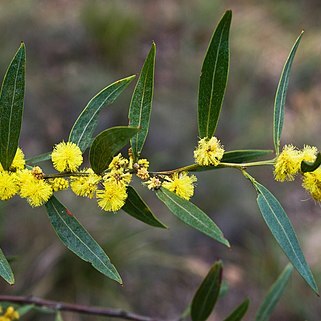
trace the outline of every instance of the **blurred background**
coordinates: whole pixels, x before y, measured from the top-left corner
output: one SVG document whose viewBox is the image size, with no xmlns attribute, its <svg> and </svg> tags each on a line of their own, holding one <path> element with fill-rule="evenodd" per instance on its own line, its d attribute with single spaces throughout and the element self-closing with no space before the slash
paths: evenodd
<svg viewBox="0 0 321 321">
<path fill-rule="evenodd" d="M 272 116 L 274 95 L 283 65 L 294 42 L 302 29 L 306 31 L 294 61 L 288 95 L 282 144 L 291 143 L 301 148 L 305 143 L 320 147 L 321 87 L 321 1 L 185 0 L 120 0 L 114 1 L 92 0 L 57 0 L 51 1 L 29 0 L 0 0 L 0 70 L 3 75 L 20 42 L 25 41 L 27 50 L 27 82 L 24 119 L 20 143 L 27 157 L 50 151 L 53 145 L 67 138 L 74 121 L 90 99 L 103 88 L 121 78 L 138 73 L 152 42 L 156 42 L 157 50 L 154 100 L 150 132 L 143 155 L 149 159 L 153 170 L 170 169 L 193 162 L 193 150 L 197 142 L 197 92 L 201 65 L 211 35 L 218 21 L 227 9 L 233 9 L 231 33 L 231 62 L 228 86 L 217 134 L 227 150 L 254 148 L 272 149 Z M 65 191 L 58 195 L 105 250 L 123 277 L 123 287 L 106 278 L 65 248 L 54 234 L 43 208 L 32 209 L 20 198 L 1 204 L 0 246 L 10 258 L 16 278 L 15 286 L 9 286 L 0 279 L 1 294 L 32 295 L 54 300 L 124 309 L 151 316 L 174 319 L 184 310 L 212 263 L 218 258 L 224 261 L 224 278 L 230 290 L 219 300 L 211 321 L 220 321 L 247 296 L 252 302 L 246 320 L 251 320 L 267 290 L 288 262 L 262 220 L 256 205 L 256 192 L 238 171 L 224 170 L 198 174 L 198 183 L 193 201 L 221 227 L 233 248 L 228 249 L 182 223 L 172 216 L 153 194 L 136 183 L 137 188 L 158 217 L 170 227 L 164 231 L 146 226 L 121 211 L 115 214 L 103 213 L 93 201 L 78 198 Z M 250 172 L 278 197 L 292 220 L 307 259 L 320 287 L 321 283 L 321 209 L 301 188 L 299 179 L 294 183 L 277 183 L 273 181 L 272 168 L 258 168 Z M 321 313 L 320 299 L 314 295 L 295 271 L 272 318 L 279 321 L 319 320 Z M 101 113 L 99 130 L 128 123 L 127 115 L 134 82 L 111 107 Z M 100 318 L 66 313 L 65 320 L 104 320 Z M 24 320 L 53 320 L 53 316 L 31 315 Z M 50 170 L 50 164 L 43 167 Z"/>
</svg>

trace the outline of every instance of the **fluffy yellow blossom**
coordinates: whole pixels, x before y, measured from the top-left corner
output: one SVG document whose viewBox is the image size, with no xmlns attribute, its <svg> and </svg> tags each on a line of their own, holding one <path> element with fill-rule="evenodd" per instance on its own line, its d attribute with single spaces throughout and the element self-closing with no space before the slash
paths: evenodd
<svg viewBox="0 0 321 321">
<path fill-rule="evenodd" d="M 65 172 L 63 171 L 71 172 L 75 172 L 82 163 L 83 161 L 82 153 L 79 147 L 74 143 L 70 142 L 64 143 L 66 142 L 61 142 L 55 146 L 51 156 L 54 168 L 60 172 Z"/>
<path fill-rule="evenodd" d="M 318 152 L 317 148 L 313 146 L 305 145 L 303 149 L 300 154 L 301 159 L 301 163 L 303 161 L 309 162 L 313 162 L 317 159 L 316 158 Z"/>
<path fill-rule="evenodd" d="M 320 201 L 321 201 L 321 169 L 319 166 L 319 168 L 312 172 L 308 172 L 303 174 L 303 181 L 302 185 L 312 196 L 315 200 Z"/>
<path fill-rule="evenodd" d="M 18 318 L 20 317 L 18 312 L 11 306 L 9 306 L 6 310 L 6 312 L 1 316 L 0 317 L 0 321 L 12 321 L 20 319 Z M 2 310 L 1 311 L 2 313 Z"/>
<path fill-rule="evenodd" d="M 158 189 L 160 188 L 162 184 L 161 180 L 157 177 L 153 177 L 149 179 L 146 183 L 148 189 L 153 190 Z"/>
<path fill-rule="evenodd" d="M 294 180 L 294 176 L 297 174 L 300 169 L 301 162 L 302 160 L 301 153 L 297 148 L 292 145 L 285 145 L 282 151 L 278 157 L 275 164 L 274 173 L 275 180 L 280 182 L 287 181 L 292 181 Z"/>
<path fill-rule="evenodd" d="M 128 165 L 128 160 L 121 155 L 121 153 L 120 152 L 117 156 L 113 157 L 113 158 L 108 167 L 109 170 L 118 170 L 122 168 L 126 168 Z"/>
<path fill-rule="evenodd" d="M 18 173 L 18 177 L 20 182 L 20 196 L 27 199 L 28 203 L 33 207 L 41 206 L 46 203 L 53 194 L 53 190 L 50 184 L 48 184 L 45 180 L 41 179 L 37 179 L 32 173 L 32 171 L 25 170 Z"/>
<path fill-rule="evenodd" d="M 65 190 L 69 187 L 69 183 L 67 179 L 58 177 L 60 178 L 49 179 L 51 180 L 48 181 L 52 188 L 54 192 L 61 191 L 61 190 Z"/>
<path fill-rule="evenodd" d="M 198 145 L 194 152 L 194 156 L 195 160 L 196 163 L 202 166 L 206 166 L 211 165 L 217 166 L 222 158 L 224 154 L 224 149 L 220 142 L 216 137 L 211 137 L 213 138 L 203 138 L 199 140 Z"/>
<path fill-rule="evenodd" d="M 93 170 L 90 168 L 91 169 L 86 169 L 80 172 L 85 173 L 89 174 L 86 176 L 80 176 L 74 177 L 71 179 L 70 186 L 72 190 L 76 195 L 84 197 L 93 198 L 97 189 L 97 186 L 101 179 L 100 175 L 95 174 Z"/>
<path fill-rule="evenodd" d="M 0 172 L 0 200 L 7 200 L 11 198 L 16 194 L 18 193 L 19 189 L 19 187 L 16 173 L 10 173 L 6 171 L 2 171 L 4 172 Z"/>
<path fill-rule="evenodd" d="M 180 173 L 174 173 L 172 177 L 170 178 L 166 178 L 169 180 L 163 182 L 162 186 L 167 189 L 175 193 L 182 198 L 188 200 L 193 196 L 194 192 L 194 184 L 197 180 L 197 179 L 194 175 L 188 176 L 187 172 L 184 172 Z"/>
<path fill-rule="evenodd" d="M 115 212 L 121 209 L 125 203 L 127 196 L 126 186 L 124 186 L 112 181 L 107 181 L 103 183 L 104 187 L 104 190 L 97 190 L 96 195 L 98 200 L 98 204 L 103 210 L 107 211 L 111 211 Z"/>
<path fill-rule="evenodd" d="M 24 169 L 25 165 L 25 157 L 23 152 L 19 147 L 16 152 L 15 156 L 12 163 L 10 167 L 10 170 L 20 170 Z M 0 171 L 3 171 L 3 168 L 1 164 L 0 165 Z"/>
</svg>

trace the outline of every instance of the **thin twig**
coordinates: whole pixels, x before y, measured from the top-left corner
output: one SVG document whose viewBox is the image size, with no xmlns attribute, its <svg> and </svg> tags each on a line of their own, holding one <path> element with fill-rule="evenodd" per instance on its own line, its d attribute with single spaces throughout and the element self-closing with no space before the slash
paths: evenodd
<svg viewBox="0 0 321 321">
<path fill-rule="evenodd" d="M 82 314 L 95 315 L 117 318 L 136 321 L 165 321 L 160 319 L 146 316 L 140 315 L 122 310 L 116 309 L 105 308 L 93 306 L 89 306 L 48 300 L 32 296 L 20 296 L 0 295 L 0 302 L 9 302 L 19 304 L 31 304 L 40 307 L 44 307 L 58 311 L 63 311 L 74 312 Z"/>
</svg>

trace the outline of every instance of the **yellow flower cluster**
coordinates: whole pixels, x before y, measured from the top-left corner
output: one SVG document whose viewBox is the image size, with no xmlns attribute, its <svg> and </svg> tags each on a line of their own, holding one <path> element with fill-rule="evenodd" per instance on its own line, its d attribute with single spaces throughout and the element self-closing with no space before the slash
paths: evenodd
<svg viewBox="0 0 321 321">
<path fill-rule="evenodd" d="M 282 182 L 287 181 L 293 181 L 296 175 L 300 172 L 301 166 L 302 161 L 310 162 L 314 162 L 316 158 L 318 151 L 316 147 L 307 145 L 301 150 L 292 145 L 285 145 L 281 153 L 277 158 L 274 168 L 274 174 L 275 180 Z M 321 201 L 321 167 L 312 172 L 302 173 L 303 177 L 302 185 L 311 195 L 316 201 Z"/>
<path fill-rule="evenodd" d="M 219 140 L 215 137 L 210 138 L 210 139 L 206 137 L 199 140 L 198 145 L 194 152 L 194 157 L 195 161 L 198 165 L 205 166 L 213 165 L 216 166 L 218 165 L 224 154 L 224 149 Z"/>
<path fill-rule="evenodd" d="M 0 316 L 0 321 L 12 321 L 20 319 L 18 318 L 20 317 L 18 312 L 11 306 L 10 306 L 6 309 L 5 313 Z M 0 313 L 2 313 L 2 309 L 0 306 Z"/>
<path fill-rule="evenodd" d="M 162 186 L 167 189 L 175 193 L 182 198 L 188 200 L 193 196 L 194 192 L 194 184 L 197 180 L 197 179 L 194 175 L 188 176 L 187 172 L 183 172 L 181 173 L 175 173 L 170 177 L 166 177 L 166 181 L 163 182 Z"/>
</svg>

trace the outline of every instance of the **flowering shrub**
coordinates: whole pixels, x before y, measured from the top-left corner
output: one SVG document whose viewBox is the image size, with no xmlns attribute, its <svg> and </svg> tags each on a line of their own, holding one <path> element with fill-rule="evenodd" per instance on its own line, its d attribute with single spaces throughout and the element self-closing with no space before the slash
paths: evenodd
<svg viewBox="0 0 321 321">
<path fill-rule="evenodd" d="M 114 212 L 121 210 L 152 227 L 167 228 L 152 212 L 133 187 L 132 179 L 135 175 L 146 188 L 153 191 L 175 216 L 187 224 L 226 246 L 231 246 L 220 228 L 199 208 L 191 202 L 197 178 L 191 173 L 229 168 L 238 169 L 243 176 L 248 179 L 257 192 L 257 202 L 261 213 L 272 234 L 291 262 L 276 281 L 257 314 L 257 320 L 266 320 L 283 290 L 294 267 L 314 292 L 318 293 L 318 289 L 290 221 L 279 202 L 272 193 L 247 172 L 248 168 L 258 166 L 273 166 L 275 181 L 292 181 L 301 174 L 302 185 L 316 201 L 321 201 L 321 155 L 315 146 L 305 146 L 300 150 L 292 145 L 285 145 L 280 153 L 280 142 L 283 124 L 285 100 L 292 63 L 302 35 L 296 40 L 283 69 L 275 97 L 273 131 L 275 156 L 267 160 L 261 159 L 271 154 L 271 150 L 244 150 L 226 151 L 215 133 L 224 98 L 229 66 L 229 34 L 232 15 L 228 10 L 219 23 L 212 37 L 203 63 L 199 86 L 198 115 L 199 142 L 194 151 L 195 163 L 172 170 L 150 171 L 150 161 L 141 157 L 148 132 L 152 105 L 156 48 L 153 43 L 143 66 L 134 91 L 129 109 L 129 126 L 117 126 L 105 130 L 94 137 L 100 111 L 115 100 L 126 88 L 135 76 L 128 77 L 115 82 L 102 90 L 89 102 L 72 127 L 68 139 L 55 145 L 52 151 L 26 160 L 22 148 L 18 146 L 23 111 L 25 82 L 25 47 L 22 43 L 11 63 L 3 80 L 0 101 L 0 200 L 8 200 L 17 195 L 25 199 L 32 207 L 45 206 L 51 223 L 61 241 L 73 252 L 109 278 L 122 283 L 119 273 L 106 254 L 73 215 L 56 197 L 56 192 L 70 188 L 76 196 L 96 199 L 98 205 L 103 211 Z M 218 298 L 222 276 L 222 262 L 215 263 L 194 296 L 189 312 L 193 321 L 203 321 L 207 319 Z M 10 284 L 14 283 L 13 271 L 4 255 L 0 250 L 0 275 Z M 240 320 L 246 312 L 249 303 L 247 299 L 225 320 Z M 24 313 L 9 306 L 0 320 L 15 320 Z M 8 298 L 10 302 L 51 306 L 47 302 Z M 45 161 L 52 161 L 53 173 L 45 173 L 38 164 Z M 83 166 L 83 154 L 89 148 L 89 167 Z M 123 156 L 120 152 L 129 143 L 128 155 Z M 55 311 L 66 307 L 60 304 Z"/>
</svg>

